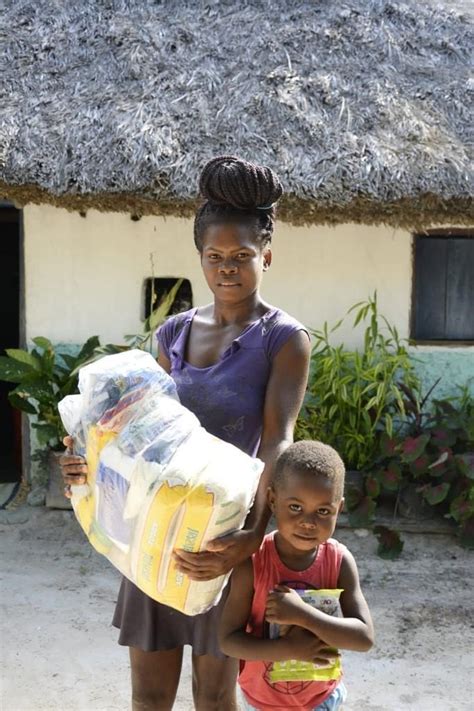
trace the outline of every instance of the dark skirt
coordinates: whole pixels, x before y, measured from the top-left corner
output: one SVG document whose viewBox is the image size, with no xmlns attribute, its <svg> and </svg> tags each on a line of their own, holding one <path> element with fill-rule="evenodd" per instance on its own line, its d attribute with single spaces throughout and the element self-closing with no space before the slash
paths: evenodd
<svg viewBox="0 0 474 711">
<path fill-rule="evenodd" d="M 127 579 L 123 577 L 112 623 L 112 625 L 120 629 L 119 644 L 140 649 L 144 651 L 160 651 L 169 650 L 186 645 L 190 645 L 195 655 L 211 655 L 220 659 L 227 658 L 219 649 L 217 637 L 218 624 L 228 591 L 227 585 L 218 604 L 205 613 L 193 616 L 189 616 L 153 600 Z"/>
</svg>

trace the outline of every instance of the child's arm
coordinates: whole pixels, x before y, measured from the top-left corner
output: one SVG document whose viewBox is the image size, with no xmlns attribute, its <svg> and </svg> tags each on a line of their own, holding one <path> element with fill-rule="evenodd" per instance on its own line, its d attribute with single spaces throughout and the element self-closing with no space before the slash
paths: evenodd
<svg viewBox="0 0 474 711">
<path fill-rule="evenodd" d="M 253 584 L 253 568 L 251 560 L 248 559 L 234 569 L 231 579 L 231 588 L 219 623 L 219 642 L 221 650 L 229 656 L 245 660 L 280 661 L 291 659 L 296 659 L 324 664 L 334 657 L 334 653 L 323 651 L 328 645 L 305 630 L 296 628 L 290 630 L 286 636 L 272 640 L 258 638 L 245 631 L 250 615 L 254 591 Z"/>
<path fill-rule="evenodd" d="M 369 609 L 360 587 L 357 565 L 351 553 L 346 550 L 341 565 L 338 586 L 343 589 L 340 600 L 343 618 L 333 617 L 314 608 L 309 604 L 303 601 L 295 591 L 279 586 L 276 591 L 270 594 L 267 601 L 266 616 L 267 621 L 282 624 L 289 624 L 298 625 L 311 632 L 330 646 L 340 649 L 348 649 L 358 651 L 367 651 L 372 647 L 374 639 L 373 625 Z"/>
</svg>

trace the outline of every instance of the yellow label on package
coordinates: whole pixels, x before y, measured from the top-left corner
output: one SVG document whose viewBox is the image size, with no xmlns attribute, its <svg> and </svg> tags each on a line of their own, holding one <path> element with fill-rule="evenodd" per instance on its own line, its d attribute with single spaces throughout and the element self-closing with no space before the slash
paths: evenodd
<svg viewBox="0 0 474 711">
<path fill-rule="evenodd" d="M 166 481 L 158 489 L 149 508 L 141 537 L 136 572 L 137 585 L 149 596 L 177 609 L 185 609 L 191 581 L 188 577 L 177 570 L 173 556 L 173 550 L 199 551 L 207 527 L 213 513 L 214 495 L 206 491 L 204 486 L 191 487 L 183 485 L 170 486 Z"/>
<path fill-rule="evenodd" d="M 290 660 L 278 662 L 273 662 L 269 671 L 269 678 L 272 683 L 296 681 L 326 681 L 340 678 L 342 672 L 341 657 L 337 657 L 326 665 L 319 665 L 314 663 L 296 660 Z M 341 616 L 339 599 L 342 589 L 311 589 L 301 590 L 297 589 L 296 591 L 306 603 L 317 609 L 330 615 Z M 279 624 L 270 624 L 269 637 L 274 640 L 280 636 Z M 330 649 L 336 653 L 338 651 Z"/>
</svg>

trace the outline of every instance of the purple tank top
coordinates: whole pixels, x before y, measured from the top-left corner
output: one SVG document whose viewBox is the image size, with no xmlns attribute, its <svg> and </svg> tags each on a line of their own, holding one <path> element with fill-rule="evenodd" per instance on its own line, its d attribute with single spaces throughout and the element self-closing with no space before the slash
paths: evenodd
<svg viewBox="0 0 474 711">
<path fill-rule="evenodd" d="M 186 345 L 191 324 L 198 308 L 194 308 L 170 318 L 158 329 L 157 336 L 160 351 L 170 360 L 172 377 L 175 381 L 181 402 L 196 415 L 205 429 L 212 434 L 236 446 L 252 456 L 257 454 L 262 432 L 265 394 L 273 359 L 284 344 L 295 332 L 308 330 L 300 323 L 280 309 L 272 308 L 262 317 L 248 326 L 231 344 L 214 365 L 204 368 L 195 367 L 185 361 Z"/>
</svg>

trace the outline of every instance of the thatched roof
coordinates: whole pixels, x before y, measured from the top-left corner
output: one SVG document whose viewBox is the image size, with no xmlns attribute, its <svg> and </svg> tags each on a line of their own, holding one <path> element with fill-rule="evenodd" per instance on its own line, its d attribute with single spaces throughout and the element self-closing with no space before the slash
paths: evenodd
<svg viewBox="0 0 474 711">
<path fill-rule="evenodd" d="M 235 153 L 271 166 L 280 174 L 287 191 L 279 216 L 290 221 L 313 223 L 354 221 L 420 228 L 435 223 L 465 223 L 473 219 L 471 158 L 468 153 L 472 106 L 469 95 L 469 50 L 474 45 L 471 18 L 448 2 L 429 3 L 422 0 L 204 0 L 79 0 L 70 3 L 47 0 L 6 0 L 0 14 L 0 125 L 0 196 L 19 203 L 46 202 L 75 209 L 94 208 L 143 214 L 189 214 L 195 204 L 198 172 L 208 158 L 220 153 Z"/>
</svg>

